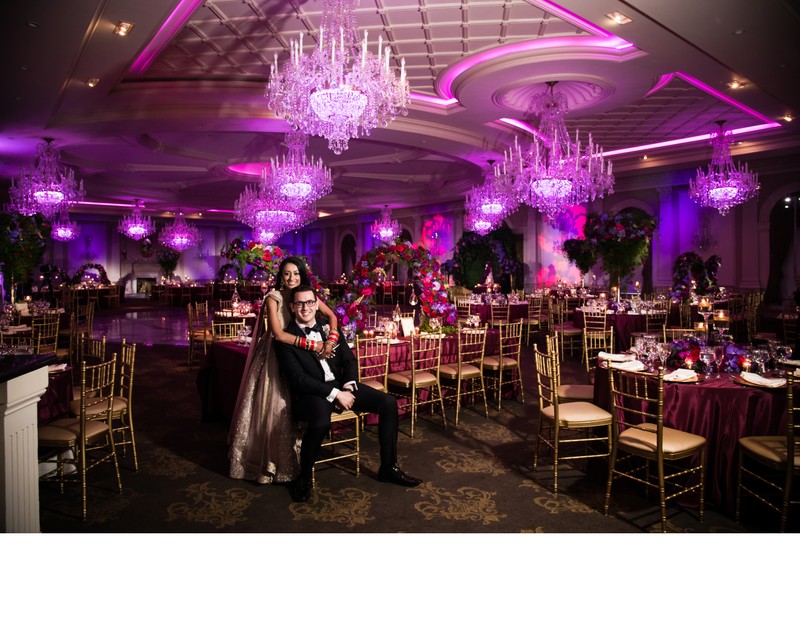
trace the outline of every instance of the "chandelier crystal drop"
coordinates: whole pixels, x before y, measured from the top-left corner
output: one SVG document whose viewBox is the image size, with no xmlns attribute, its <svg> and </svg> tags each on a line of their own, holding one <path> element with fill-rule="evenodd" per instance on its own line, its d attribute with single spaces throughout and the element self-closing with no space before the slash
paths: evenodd
<svg viewBox="0 0 800 631">
<path fill-rule="evenodd" d="M 748 165 L 735 165 L 731 157 L 730 146 L 732 138 L 731 132 L 723 130 L 724 121 L 718 121 L 719 129 L 715 131 L 711 138 L 712 150 L 712 160 L 706 172 L 698 168 L 697 177 L 689 182 L 689 193 L 691 198 L 702 207 L 716 208 L 721 216 L 727 215 L 730 209 L 754 197 L 759 187 L 757 174 L 749 170 Z"/>
<path fill-rule="evenodd" d="M 478 212 L 469 211 L 465 214 L 464 221 L 464 227 L 466 231 L 474 232 L 482 236 L 484 236 L 498 228 L 503 218 L 497 218 Z"/>
<path fill-rule="evenodd" d="M 476 217 L 483 215 L 491 223 L 497 225 L 501 220 L 515 211 L 519 204 L 514 195 L 513 189 L 508 185 L 508 181 L 502 178 L 499 168 L 490 161 L 488 168 L 484 170 L 484 181 L 482 185 L 472 188 L 466 197 L 465 207 L 468 213 Z"/>
<path fill-rule="evenodd" d="M 200 243 L 201 239 L 199 231 L 195 226 L 186 223 L 184 218 L 183 213 L 179 213 L 172 224 L 164 228 L 159 234 L 158 240 L 161 245 L 172 249 L 181 252 Z"/>
<path fill-rule="evenodd" d="M 49 139 L 45 139 L 45 142 L 38 145 L 32 172 L 23 169 L 17 181 L 12 180 L 12 185 L 9 191 L 12 208 L 25 215 L 32 215 L 39 213 L 49 219 L 55 219 L 61 212 L 84 198 L 83 182 L 77 183 L 73 171 L 60 164 L 60 148 Z"/>
<path fill-rule="evenodd" d="M 52 223 L 51 232 L 51 237 L 55 240 L 65 242 L 74 240 L 80 235 L 80 226 L 74 221 L 70 220 L 67 208 L 59 212 L 57 219 Z"/>
<path fill-rule="evenodd" d="M 548 89 L 533 99 L 532 110 L 540 116 L 539 132 L 528 149 L 523 151 L 515 139 L 515 147 L 506 155 L 504 175 L 515 190 L 518 201 L 530 205 L 549 217 L 555 217 L 568 207 L 580 205 L 613 192 L 614 179 L 612 173 L 612 163 L 604 158 L 602 148 L 594 143 L 590 133 L 587 144 L 582 150 L 579 129 L 575 133 L 574 141 L 570 139 L 564 118 L 568 110 L 567 101 L 563 93 L 554 91 L 555 82 L 548 82 Z"/>
<path fill-rule="evenodd" d="M 332 151 L 337 155 L 348 149 L 350 139 L 369 135 L 372 129 L 389 125 L 398 114 L 407 115 L 409 88 L 405 72 L 405 62 L 401 59 L 399 79 L 391 66 L 389 45 L 384 46 L 382 36 L 378 39 L 377 56 L 368 50 L 368 32 L 359 40 L 353 0 L 324 0 L 322 19 L 315 46 L 308 54 L 303 51 L 303 32 L 297 40 L 292 40 L 289 59 L 280 68 L 275 54 L 265 95 L 269 107 L 293 127 L 307 134 L 326 138 Z"/>
<path fill-rule="evenodd" d="M 288 148 L 288 153 L 280 158 L 271 158 L 270 187 L 275 195 L 297 205 L 312 204 L 332 191 L 332 179 L 330 170 L 324 166 L 321 160 L 309 160 L 306 155 L 306 150 L 308 143 L 308 135 L 298 131 L 292 131 L 287 134 L 285 143 Z"/>
<path fill-rule="evenodd" d="M 155 232 L 156 228 L 151 218 L 142 216 L 143 205 L 140 200 L 137 200 L 130 214 L 123 217 L 118 224 L 118 231 L 133 240 L 138 241 Z"/>
<path fill-rule="evenodd" d="M 372 228 L 372 237 L 376 240 L 385 243 L 390 243 L 400 236 L 400 227 L 398 221 L 391 218 L 391 212 L 387 204 L 382 211 L 380 218 L 373 223 Z"/>
</svg>

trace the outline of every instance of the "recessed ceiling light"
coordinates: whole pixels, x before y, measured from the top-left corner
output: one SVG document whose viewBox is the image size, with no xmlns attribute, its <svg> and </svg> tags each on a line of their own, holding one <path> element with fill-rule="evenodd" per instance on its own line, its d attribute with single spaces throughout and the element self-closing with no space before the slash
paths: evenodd
<svg viewBox="0 0 800 631">
<path fill-rule="evenodd" d="M 616 24 L 623 25 L 632 22 L 632 19 L 618 11 L 614 11 L 605 15 Z"/>
<path fill-rule="evenodd" d="M 122 37 L 124 37 L 128 35 L 134 26 L 134 24 L 129 22 L 119 21 L 114 29 L 114 33 Z"/>
<path fill-rule="evenodd" d="M 101 78 L 93 77 L 91 78 L 90 78 L 86 81 L 86 85 L 92 88 L 96 87 L 99 83 Z"/>
<path fill-rule="evenodd" d="M 785 122 L 791 122 L 795 119 L 794 118 L 791 114 L 787 114 L 781 117 Z"/>
<path fill-rule="evenodd" d="M 643 160 L 647 160 L 648 158 L 649 157 L 645 154 L 640 158 Z"/>
<path fill-rule="evenodd" d="M 745 83 L 738 80 L 734 80 L 728 83 L 729 88 L 734 90 L 742 88 L 746 85 Z"/>
</svg>

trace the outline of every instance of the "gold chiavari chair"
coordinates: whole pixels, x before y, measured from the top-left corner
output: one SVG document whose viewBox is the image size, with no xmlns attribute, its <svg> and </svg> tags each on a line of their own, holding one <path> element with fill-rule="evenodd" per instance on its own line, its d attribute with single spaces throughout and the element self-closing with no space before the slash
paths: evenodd
<svg viewBox="0 0 800 631">
<path fill-rule="evenodd" d="M 558 349 L 558 339 L 557 335 L 553 334 L 546 337 L 546 348 L 548 352 L 552 351 L 556 366 L 557 392 L 560 402 L 563 403 L 574 401 L 594 401 L 594 385 L 581 383 L 563 383 L 561 377 L 561 372 L 560 353 Z"/>
<path fill-rule="evenodd" d="M 75 312 L 75 330 L 77 334 L 85 333 L 89 337 L 93 337 L 93 323 L 96 306 L 95 302 L 91 301 L 81 305 L 77 305 Z"/>
<path fill-rule="evenodd" d="M 378 324 L 378 312 L 373 310 L 368 312 L 365 317 L 365 327 L 368 328 L 375 329 Z"/>
<path fill-rule="evenodd" d="M 696 336 L 697 334 L 693 328 L 681 328 L 664 326 L 662 339 L 667 343 L 682 339 L 686 336 Z"/>
<path fill-rule="evenodd" d="M 136 344 L 128 344 L 124 337 L 121 342 L 120 360 L 117 372 L 117 386 L 112 402 L 112 430 L 115 436 L 115 448 L 122 447 L 122 454 L 124 458 L 127 454 L 127 446 L 130 445 L 134 464 L 134 470 L 138 472 L 138 459 L 136 447 L 132 406 L 133 396 L 133 385 Z"/>
<path fill-rule="evenodd" d="M 209 319 L 208 302 L 200 302 L 187 305 L 188 318 L 187 321 L 189 349 L 188 352 L 188 366 L 191 367 L 193 363 L 195 349 L 202 347 L 204 355 L 206 354 L 208 345 L 211 341 L 213 333 L 209 324 Z"/>
<path fill-rule="evenodd" d="M 411 336 L 411 365 L 410 369 L 392 372 L 387 375 L 387 383 L 389 392 L 406 401 L 399 404 L 399 411 L 404 412 L 411 410 L 411 427 L 410 434 L 413 439 L 417 413 L 417 408 L 424 404 L 431 405 L 431 414 L 436 404 L 440 406 L 445 428 L 447 424 L 440 381 L 441 350 L 442 340 L 442 335 L 423 335 Z"/>
<path fill-rule="evenodd" d="M 796 377 L 791 372 L 787 377 L 786 395 L 787 407 L 787 430 L 784 435 L 772 436 L 747 436 L 739 439 L 738 477 L 735 516 L 736 522 L 740 521 L 743 492 L 780 515 L 780 532 L 785 532 L 788 521 L 790 508 L 800 503 L 800 499 L 793 498 L 794 479 L 800 474 L 800 407 L 795 397 Z"/>
<path fill-rule="evenodd" d="M 488 420 L 488 407 L 483 372 L 483 365 L 487 332 L 487 324 L 479 328 L 467 327 L 458 324 L 458 353 L 457 362 L 442 364 L 440 368 L 440 378 L 443 387 L 455 387 L 455 395 L 443 397 L 447 400 L 454 400 L 456 405 L 455 418 L 455 426 L 458 427 L 461 406 L 463 399 L 473 401 L 476 395 L 481 395 L 483 402 L 485 416 Z"/>
<path fill-rule="evenodd" d="M 594 361 L 600 352 L 614 352 L 614 329 L 607 325 L 607 317 L 605 305 L 598 307 L 583 306 L 584 325 L 583 330 L 583 358 L 586 371 L 590 372 L 594 367 Z"/>
<path fill-rule="evenodd" d="M 228 311 L 232 310 L 232 300 L 225 299 L 221 299 L 220 301 L 219 299 L 219 310 L 224 310 Z"/>
<path fill-rule="evenodd" d="M 583 330 L 575 325 L 570 314 L 567 301 L 563 299 L 556 298 L 551 301 L 549 311 L 551 315 L 551 329 L 559 338 L 559 346 L 562 362 L 564 358 L 565 348 L 568 341 L 570 355 L 572 355 L 576 345 L 581 343 L 583 335 Z"/>
<path fill-rule="evenodd" d="M 498 328 L 501 323 L 509 323 L 509 314 L 510 306 L 507 302 L 501 303 L 490 303 L 490 328 Z"/>
<path fill-rule="evenodd" d="M 90 366 L 83 362 L 80 368 L 80 396 L 77 402 L 78 416 L 59 419 L 38 427 L 38 444 L 40 451 L 39 462 L 55 467 L 41 476 L 42 481 L 53 480 L 59 483 L 63 492 L 64 483 L 72 478 L 64 465 L 72 465 L 76 470 L 82 493 L 82 517 L 85 522 L 87 515 L 87 472 L 103 462 L 113 462 L 118 490 L 122 493 L 122 485 L 112 429 L 112 405 L 115 387 L 116 353 L 111 360 Z"/>
<path fill-rule="evenodd" d="M 613 480 L 620 477 L 637 482 L 658 493 L 659 498 L 661 530 L 666 533 L 667 523 L 666 502 L 689 493 L 699 492 L 699 521 L 703 522 L 706 441 L 704 437 L 665 426 L 663 415 L 663 367 L 659 368 L 656 378 L 649 375 L 616 369 L 610 366 L 608 370 L 613 420 L 612 425 L 613 441 L 605 500 L 604 513 L 608 515 Z"/>
<path fill-rule="evenodd" d="M 106 361 L 106 335 L 96 339 L 84 333 L 79 333 L 77 337 L 76 348 L 76 365 L 80 365 L 82 362 L 97 363 Z"/>
<path fill-rule="evenodd" d="M 471 301 L 467 298 L 457 298 L 456 301 L 457 317 L 459 322 L 467 323 L 470 315 Z"/>
<path fill-rule="evenodd" d="M 794 310 L 784 310 L 781 314 L 782 339 L 787 344 L 794 346 L 797 340 L 798 320 L 798 313 Z"/>
<path fill-rule="evenodd" d="M 536 333 L 542 330 L 545 326 L 546 322 L 544 318 L 544 307 L 545 299 L 540 296 L 532 295 L 528 297 L 528 309 L 527 316 L 524 321 L 525 329 L 526 345 L 530 346 L 532 339 Z"/>
<path fill-rule="evenodd" d="M 522 383 L 520 359 L 521 355 L 523 320 L 517 322 L 509 323 L 499 323 L 498 328 L 498 353 L 484 357 L 484 373 L 488 387 L 493 387 L 497 398 L 497 409 L 501 410 L 502 400 L 502 388 L 504 384 L 511 384 L 518 388 L 521 402 L 524 403 L 524 392 Z"/>
<path fill-rule="evenodd" d="M 233 341 L 238 340 L 240 332 L 245 325 L 245 318 L 237 321 L 212 322 L 211 342 Z"/>
<path fill-rule="evenodd" d="M 538 345 L 534 345 L 534 359 L 540 419 L 533 462 L 533 471 L 537 470 L 541 443 L 545 445 L 553 452 L 553 493 L 558 494 L 559 465 L 564 461 L 583 460 L 608 457 L 611 450 L 611 414 L 589 401 L 562 402 L 558 392 L 560 384 L 560 373 L 557 356 L 558 350 L 555 346 L 546 352 L 539 351 Z M 580 445 L 585 449 L 578 454 L 564 449 Z"/>
<path fill-rule="evenodd" d="M 49 317 L 33 318 L 31 326 L 32 345 L 34 354 L 56 354 L 58 346 L 59 326 L 59 320 L 57 314 L 55 318 Z"/>
<path fill-rule="evenodd" d="M 327 439 L 321 445 L 320 457 L 316 458 L 312 471 L 312 487 L 316 487 L 315 473 L 317 465 L 325 463 L 337 462 L 343 459 L 352 458 L 355 462 L 355 476 L 358 477 L 360 473 L 360 436 L 363 414 L 350 410 L 331 414 L 331 430 Z"/>
<path fill-rule="evenodd" d="M 383 392 L 387 392 L 387 378 L 389 370 L 390 345 L 386 339 L 380 338 L 357 338 L 355 352 L 357 360 L 359 383 L 363 383 Z"/>
</svg>

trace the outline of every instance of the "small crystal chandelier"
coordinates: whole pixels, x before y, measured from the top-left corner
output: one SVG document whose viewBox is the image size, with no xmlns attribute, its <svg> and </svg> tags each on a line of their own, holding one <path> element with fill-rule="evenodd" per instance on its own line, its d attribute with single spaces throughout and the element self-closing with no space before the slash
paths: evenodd
<svg viewBox="0 0 800 631">
<path fill-rule="evenodd" d="M 518 207 L 518 203 L 514 196 L 513 191 L 501 177 L 498 167 L 492 165 L 494 161 L 490 159 L 488 169 L 484 169 L 484 181 L 482 185 L 472 188 L 466 197 L 465 209 L 476 218 L 483 214 L 489 222 L 497 225 L 504 218 L 513 212 Z"/>
<path fill-rule="evenodd" d="M 142 216 L 143 205 L 140 200 L 137 200 L 130 214 L 123 217 L 118 224 L 118 231 L 133 240 L 137 241 L 155 232 L 156 228 L 151 218 Z"/>
<path fill-rule="evenodd" d="M 266 244 L 264 240 L 270 238 L 274 241 L 287 232 L 300 228 L 316 220 L 317 214 L 314 208 L 310 206 L 298 205 L 284 197 L 275 195 L 271 189 L 265 171 L 262 170 L 261 181 L 255 186 L 247 186 L 234 205 L 234 217 L 239 221 L 249 226 L 262 236 L 257 241 Z"/>
<path fill-rule="evenodd" d="M 162 230 L 159 234 L 158 240 L 161 245 L 172 249 L 181 252 L 200 243 L 201 237 L 198 229 L 194 226 L 186 223 L 184 219 L 183 213 L 178 213 L 173 223 Z"/>
<path fill-rule="evenodd" d="M 388 243 L 394 240 L 400 236 L 400 228 L 397 220 L 391 218 L 391 211 L 386 204 L 381 213 L 380 219 L 375 221 L 372 226 L 372 238 L 383 243 Z"/>
<path fill-rule="evenodd" d="M 502 221 L 501 217 L 494 218 L 490 215 L 483 214 L 483 212 L 467 211 L 464 218 L 464 227 L 466 231 L 471 231 L 483 236 L 491 232 L 497 228 Z"/>
<path fill-rule="evenodd" d="M 73 170 L 60 165 L 60 149 L 49 138 L 45 138 L 45 142 L 38 145 L 33 171 L 29 173 L 23 169 L 17 182 L 13 181 L 9 192 L 12 207 L 22 214 L 31 215 L 38 213 L 49 219 L 55 219 L 61 211 L 81 200 L 85 195 L 82 181 L 77 185 Z"/>
<path fill-rule="evenodd" d="M 702 207 L 716 208 L 721 216 L 727 215 L 731 208 L 745 202 L 756 195 L 759 185 L 756 173 L 750 171 L 747 165 L 739 166 L 732 161 L 730 149 L 732 133 L 723 129 L 724 121 L 716 121 L 720 128 L 711 136 L 712 160 L 705 173 L 699 168 L 696 179 L 689 182 L 689 193 L 691 198 Z"/>
<path fill-rule="evenodd" d="M 275 195 L 298 206 L 312 204 L 332 191 L 332 179 L 330 170 L 324 166 L 321 160 L 314 161 L 307 158 L 306 153 L 308 138 L 306 134 L 298 131 L 291 131 L 286 136 L 287 154 L 281 158 L 271 160 L 270 187 Z"/>
<path fill-rule="evenodd" d="M 590 133 L 588 144 L 582 152 L 578 130 L 574 142 L 569 137 L 564 117 L 568 110 L 566 98 L 563 93 L 553 91 L 556 82 L 547 82 L 548 89 L 533 99 L 532 110 L 540 116 L 539 132 L 526 152 L 521 151 L 517 143 L 506 158 L 507 175 L 513 184 L 518 200 L 535 208 L 549 217 L 556 216 L 569 207 L 583 204 L 613 191 L 612 162 L 604 160 L 602 148 L 594 144 Z"/>
<path fill-rule="evenodd" d="M 269 107 L 292 126 L 307 134 L 325 137 L 331 150 L 338 155 L 348 149 L 349 139 L 369 134 L 373 128 L 387 126 L 400 113 L 405 116 L 410 92 L 402 59 L 399 80 L 390 66 L 390 51 L 379 36 L 377 56 L 368 51 L 368 36 L 366 30 L 360 43 L 354 9 L 355 0 L 325 0 L 317 44 L 309 54 L 303 53 L 303 32 L 298 41 L 292 40 L 289 60 L 280 68 L 275 54 L 265 95 Z"/>
<path fill-rule="evenodd" d="M 51 229 L 51 237 L 55 240 L 65 242 L 76 239 L 80 233 L 80 227 L 75 221 L 71 221 L 69 217 L 68 210 L 65 208 L 59 212 L 57 219 L 53 222 Z"/>
</svg>

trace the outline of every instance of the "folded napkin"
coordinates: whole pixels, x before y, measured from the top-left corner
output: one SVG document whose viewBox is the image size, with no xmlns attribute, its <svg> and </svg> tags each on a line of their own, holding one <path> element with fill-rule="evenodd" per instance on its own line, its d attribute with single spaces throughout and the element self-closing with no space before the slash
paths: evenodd
<svg viewBox="0 0 800 631">
<path fill-rule="evenodd" d="M 766 378 L 761 375 L 749 372 L 740 372 L 741 378 L 749 383 L 756 385 L 771 387 L 781 387 L 786 385 L 786 379 L 782 378 Z"/>
<path fill-rule="evenodd" d="M 31 330 L 31 327 L 27 325 L 12 325 L 8 327 L 8 332 L 10 333 L 14 333 L 25 332 Z"/>
<path fill-rule="evenodd" d="M 664 381 L 676 382 L 689 381 L 697 381 L 697 375 L 694 370 L 679 368 L 672 372 L 664 375 Z"/>
<path fill-rule="evenodd" d="M 781 359 L 780 362 L 788 365 L 795 366 L 800 366 L 800 360 L 794 359 Z"/>
<path fill-rule="evenodd" d="M 635 372 L 643 371 L 645 369 L 645 365 L 641 361 L 635 360 L 623 362 L 612 362 L 610 367 L 620 370 Z"/>
<path fill-rule="evenodd" d="M 54 373 L 63 371 L 67 368 L 68 364 L 55 364 L 57 365 L 52 365 L 48 366 L 48 372 L 50 373 Z"/>
<path fill-rule="evenodd" d="M 605 360 L 615 362 L 624 362 L 633 359 L 634 355 L 626 353 L 615 354 L 602 351 L 597 354 L 598 359 Z"/>
</svg>

